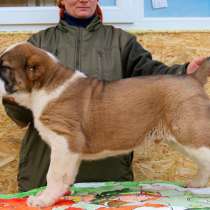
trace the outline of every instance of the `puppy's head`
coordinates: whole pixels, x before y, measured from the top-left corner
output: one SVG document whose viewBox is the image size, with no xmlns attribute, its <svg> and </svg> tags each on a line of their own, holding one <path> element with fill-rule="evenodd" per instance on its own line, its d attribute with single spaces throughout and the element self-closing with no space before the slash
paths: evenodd
<svg viewBox="0 0 210 210">
<path fill-rule="evenodd" d="M 46 73 L 51 67 L 55 66 L 55 60 L 50 54 L 43 50 L 39 48 L 35 47 L 30 43 L 24 42 L 25 43 L 20 43 L 12 46 L 5 50 L 0 54 L 0 82 L 4 84 L 0 84 L 1 92 L 4 95 L 10 94 L 14 93 L 18 91 L 22 91 L 31 92 L 32 88 L 36 88 L 40 87 L 43 82 L 44 78 L 46 77 Z"/>
</svg>

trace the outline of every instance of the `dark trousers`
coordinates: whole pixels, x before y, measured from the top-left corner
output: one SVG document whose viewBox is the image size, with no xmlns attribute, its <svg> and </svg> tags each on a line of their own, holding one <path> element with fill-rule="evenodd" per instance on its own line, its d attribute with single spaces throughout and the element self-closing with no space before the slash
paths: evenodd
<svg viewBox="0 0 210 210">
<path fill-rule="evenodd" d="M 50 149 L 46 143 L 42 141 L 36 129 L 35 130 L 32 124 L 28 129 L 22 143 L 20 154 L 18 181 L 19 191 L 27 191 L 39 187 L 46 185 L 46 175 L 48 170 L 50 159 Z M 133 153 L 128 154 L 95 161 L 83 161 L 80 166 L 79 172 L 76 178 L 76 182 L 85 182 L 120 181 L 133 181 L 133 175 L 132 166 Z"/>
</svg>

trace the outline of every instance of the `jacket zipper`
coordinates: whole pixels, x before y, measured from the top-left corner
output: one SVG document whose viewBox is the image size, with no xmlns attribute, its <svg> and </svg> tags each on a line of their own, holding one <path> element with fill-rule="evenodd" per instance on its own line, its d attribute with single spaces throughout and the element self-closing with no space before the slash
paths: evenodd
<svg viewBox="0 0 210 210">
<path fill-rule="evenodd" d="M 98 70 L 97 68 L 98 74 L 98 79 L 104 79 L 102 68 L 102 52 L 98 52 L 98 57 L 97 55 L 98 59 Z"/>
<path fill-rule="evenodd" d="M 80 52 L 81 38 L 81 30 L 79 26 L 78 30 L 78 34 L 76 42 L 76 57 L 75 61 L 76 59 L 75 64 L 76 62 L 75 66 L 77 70 L 80 70 Z"/>
</svg>

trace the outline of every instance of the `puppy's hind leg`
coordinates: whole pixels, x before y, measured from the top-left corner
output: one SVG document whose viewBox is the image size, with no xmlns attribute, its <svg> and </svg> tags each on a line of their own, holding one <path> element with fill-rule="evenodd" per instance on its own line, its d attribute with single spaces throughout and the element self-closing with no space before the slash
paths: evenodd
<svg viewBox="0 0 210 210">
<path fill-rule="evenodd" d="M 170 141 L 170 144 L 180 151 L 181 152 L 189 157 L 197 163 L 198 167 L 197 173 L 190 183 L 186 185 L 189 187 L 203 187 L 207 185 L 209 177 L 210 177 L 210 142 L 210 130 L 209 126 L 210 124 L 209 120 L 205 121 L 206 120 L 200 120 L 198 117 L 196 122 L 182 124 L 182 126 L 179 130 L 179 134 L 178 134 L 174 132 L 175 140 Z"/>
<path fill-rule="evenodd" d="M 187 149 L 192 159 L 196 162 L 198 167 L 197 172 L 197 173 L 193 178 L 187 185 L 189 187 L 204 187 L 207 185 L 210 175 L 210 148 L 205 147 L 201 147 L 197 149 L 187 148 L 189 149 Z"/>
<path fill-rule="evenodd" d="M 188 185 L 190 187 L 203 187 L 207 185 L 210 174 L 210 105 L 208 97 L 204 93 L 200 92 L 199 94 L 195 95 L 182 103 L 178 107 L 174 108 L 176 111 L 171 111 L 169 115 L 167 115 L 167 119 L 169 123 L 170 130 L 174 138 L 171 142 L 178 145 L 177 149 L 192 159 L 198 164 L 198 168 L 196 176 L 193 179 Z"/>
<path fill-rule="evenodd" d="M 210 120 L 207 114 L 200 113 L 200 115 L 196 117 L 198 118 L 193 123 L 189 123 L 192 127 L 188 131 L 189 133 L 187 142 L 183 142 L 185 143 L 185 150 L 189 156 L 190 157 L 197 163 L 198 168 L 197 173 L 190 183 L 187 185 L 190 187 L 204 187 L 207 185 L 209 177 L 210 177 Z"/>
<path fill-rule="evenodd" d="M 44 207 L 49 206 L 53 204 L 62 196 L 67 192 L 69 187 L 74 181 L 77 174 L 80 163 L 80 155 L 71 152 L 66 141 L 62 141 L 59 143 L 57 143 L 51 146 L 51 157 L 50 164 L 47 176 L 47 186 L 45 190 L 41 193 L 38 195 L 29 197 L 27 202 L 29 206 L 36 207 Z"/>
</svg>

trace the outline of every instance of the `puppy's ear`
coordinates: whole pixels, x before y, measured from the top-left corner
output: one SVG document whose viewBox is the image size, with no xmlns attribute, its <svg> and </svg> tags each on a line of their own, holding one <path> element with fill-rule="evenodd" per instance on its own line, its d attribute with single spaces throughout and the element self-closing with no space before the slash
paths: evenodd
<svg viewBox="0 0 210 210">
<path fill-rule="evenodd" d="M 44 71 L 44 67 L 43 64 L 45 64 L 41 62 L 41 59 L 39 55 L 31 55 L 33 56 L 29 57 L 26 63 L 25 69 L 27 76 L 29 79 L 29 80 L 33 81 L 37 80 L 43 75 Z"/>
</svg>

